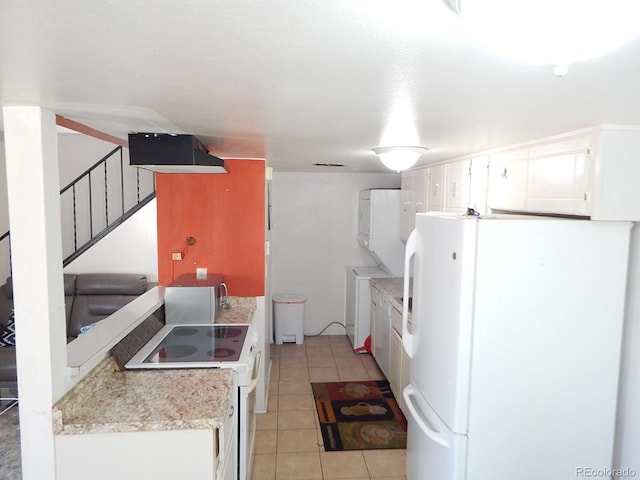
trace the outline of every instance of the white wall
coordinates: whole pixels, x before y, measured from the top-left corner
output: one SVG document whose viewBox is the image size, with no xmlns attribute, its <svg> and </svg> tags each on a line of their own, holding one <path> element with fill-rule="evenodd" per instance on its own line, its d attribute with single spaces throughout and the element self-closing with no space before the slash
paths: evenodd
<svg viewBox="0 0 640 480">
<path fill-rule="evenodd" d="M 287 293 L 304 295 L 307 299 L 305 307 L 305 334 L 317 334 L 333 321 L 344 323 L 346 266 L 376 265 L 375 261 L 357 242 L 358 192 L 363 189 L 374 188 L 400 188 L 400 175 L 395 173 L 373 174 L 339 173 L 284 173 L 274 172 L 272 190 L 272 295 Z M 332 325 L 323 334 L 344 334 L 344 328 L 338 325 Z"/>
<path fill-rule="evenodd" d="M 146 274 L 149 281 L 157 282 L 157 272 L 158 268 L 157 255 L 157 215 L 156 200 L 154 199 L 86 252 L 71 263 L 64 269 L 65 273 L 83 273 L 87 272 L 114 273 L 139 273 Z"/>
<path fill-rule="evenodd" d="M 620 381 L 619 408 L 617 431 L 616 452 L 614 459 L 614 465 L 619 468 L 627 468 L 632 469 L 636 472 L 636 476 L 640 476 L 640 233 L 636 224 L 632 234 L 629 268 L 625 325 L 623 341 L 622 368 Z"/>
</svg>

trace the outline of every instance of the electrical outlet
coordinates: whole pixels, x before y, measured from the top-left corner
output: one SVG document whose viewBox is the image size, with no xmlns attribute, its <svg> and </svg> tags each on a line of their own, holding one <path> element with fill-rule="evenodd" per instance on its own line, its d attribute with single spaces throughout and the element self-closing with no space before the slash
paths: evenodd
<svg viewBox="0 0 640 480">
<path fill-rule="evenodd" d="M 199 279 L 206 279 L 207 277 L 208 270 L 205 266 L 205 268 L 196 268 L 196 278 Z"/>
<path fill-rule="evenodd" d="M 182 260 L 182 253 L 180 252 L 173 252 L 172 255 L 172 260 Z"/>
</svg>

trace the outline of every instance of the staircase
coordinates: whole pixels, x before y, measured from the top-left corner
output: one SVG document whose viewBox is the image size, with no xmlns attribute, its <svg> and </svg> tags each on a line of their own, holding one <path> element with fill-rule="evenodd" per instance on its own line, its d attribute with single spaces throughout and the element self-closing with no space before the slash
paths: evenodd
<svg viewBox="0 0 640 480">
<path fill-rule="evenodd" d="M 90 167 L 60 191 L 63 256 L 63 266 L 66 266 L 155 198 L 155 180 L 152 172 L 124 164 L 123 146 L 118 146 Z M 0 236 L 0 252 L 6 251 L 10 269 L 10 230 Z"/>
</svg>

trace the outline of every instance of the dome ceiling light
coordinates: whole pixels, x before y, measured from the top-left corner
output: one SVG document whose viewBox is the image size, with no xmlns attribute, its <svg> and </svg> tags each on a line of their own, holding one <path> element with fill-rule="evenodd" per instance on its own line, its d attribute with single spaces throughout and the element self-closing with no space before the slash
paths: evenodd
<svg viewBox="0 0 640 480">
<path fill-rule="evenodd" d="M 387 167 L 398 172 L 409 168 L 416 164 L 421 155 L 427 151 L 427 148 L 418 146 L 387 146 L 374 148 L 373 150 L 378 156 L 381 162 Z"/>
<path fill-rule="evenodd" d="M 622 46 L 638 34 L 640 27 L 639 20 L 640 2 L 635 0 L 445 0 L 446 4 L 464 20 L 477 38 L 495 51 L 521 63 L 553 65 L 555 75 L 562 76 L 567 72 L 569 64 L 608 53 Z"/>
</svg>

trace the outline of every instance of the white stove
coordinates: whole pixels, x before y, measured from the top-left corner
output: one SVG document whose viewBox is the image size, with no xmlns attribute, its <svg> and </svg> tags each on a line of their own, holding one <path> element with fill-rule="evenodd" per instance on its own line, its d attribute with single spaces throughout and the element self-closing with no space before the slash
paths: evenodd
<svg viewBox="0 0 640 480">
<path fill-rule="evenodd" d="M 124 367 L 128 369 L 220 368 L 230 368 L 237 371 L 239 408 L 238 479 L 244 480 L 248 479 L 255 436 L 255 390 L 258 380 L 259 364 L 262 352 L 258 352 L 258 334 L 252 324 L 200 324 L 174 324 L 166 325 L 140 349 Z"/>
<path fill-rule="evenodd" d="M 257 334 L 254 330 L 252 324 L 180 324 L 165 326 L 141 348 L 125 366 L 128 369 L 204 368 L 232 368 L 237 370 L 239 375 L 238 381 L 240 386 L 245 386 L 250 383 L 256 355 Z"/>
</svg>

